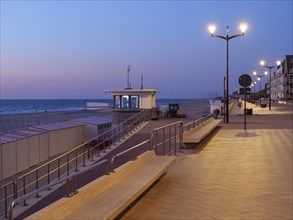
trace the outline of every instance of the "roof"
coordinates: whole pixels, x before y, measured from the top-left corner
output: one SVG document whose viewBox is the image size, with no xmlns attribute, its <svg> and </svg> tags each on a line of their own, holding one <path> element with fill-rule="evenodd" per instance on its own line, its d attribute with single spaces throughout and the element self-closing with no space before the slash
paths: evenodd
<svg viewBox="0 0 293 220">
<path fill-rule="evenodd" d="M 131 94 L 146 93 L 154 93 L 159 92 L 159 90 L 153 89 L 123 89 L 121 90 L 105 90 L 106 93 L 117 93 L 121 94 L 119 93 L 126 94 Z"/>
<path fill-rule="evenodd" d="M 46 133 L 47 133 L 50 131 L 58 130 L 75 127 L 82 126 L 82 124 L 75 124 L 67 122 L 64 122 L 60 123 L 50 124 L 42 125 L 38 125 L 29 127 L 25 129 L 15 131 L 4 133 L 0 135 L 0 144 L 3 144 L 21 140 L 24 139 L 34 136 L 40 135 Z"/>
<path fill-rule="evenodd" d="M 96 125 L 107 124 L 112 122 L 112 120 L 108 118 L 98 117 L 96 117 L 92 116 L 94 117 L 90 117 L 75 119 L 68 122 L 80 124 L 87 124 Z"/>
<path fill-rule="evenodd" d="M 62 122 L 60 123 L 49 124 L 41 125 L 31 126 L 31 128 L 35 128 L 44 130 L 48 131 L 59 130 L 67 128 L 71 128 L 75 127 L 80 126 L 80 125 L 67 122 Z"/>
<path fill-rule="evenodd" d="M 47 131 L 37 129 L 33 129 L 28 128 L 20 130 L 4 133 L 0 135 L 0 143 L 3 144 L 11 142 L 20 140 L 25 139 L 29 137 L 35 136 L 49 132 Z"/>
</svg>

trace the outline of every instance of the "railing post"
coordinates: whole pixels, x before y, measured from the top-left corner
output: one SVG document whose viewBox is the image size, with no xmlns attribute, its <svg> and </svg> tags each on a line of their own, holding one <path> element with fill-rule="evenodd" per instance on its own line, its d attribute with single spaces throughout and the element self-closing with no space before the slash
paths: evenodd
<svg viewBox="0 0 293 220">
<path fill-rule="evenodd" d="M 165 155 L 165 128 L 163 128 L 163 153 L 161 154 Z"/>
<path fill-rule="evenodd" d="M 154 148 L 153 146 L 154 142 L 153 144 L 154 140 L 154 130 L 152 130 L 151 134 L 150 145 L 149 150 L 155 149 Z"/>
<path fill-rule="evenodd" d="M 23 178 L 23 195 L 27 194 L 26 193 L 26 186 L 25 175 Z M 29 204 L 27 203 L 26 200 L 25 198 L 23 205 L 26 206 Z"/>
<path fill-rule="evenodd" d="M 110 161 L 110 166 L 109 164 L 110 168 L 110 172 L 112 172 L 113 174 L 114 170 L 114 164 L 115 156 L 113 156 Z"/>
<path fill-rule="evenodd" d="M 171 140 L 172 138 L 172 129 L 170 125 L 169 128 L 169 155 L 171 155 L 171 154 L 172 148 L 171 150 L 172 144 Z"/>
<path fill-rule="evenodd" d="M 67 154 L 67 176 L 69 176 L 70 170 L 70 165 L 69 158 L 69 154 Z"/>
<path fill-rule="evenodd" d="M 50 184 L 50 163 L 48 163 L 47 170 L 47 184 Z"/>
<path fill-rule="evenodd" d="M 16 179 L 13 183 L 14 193 L 14 198 L 15 200 L 18 196 L 18 192 L 16 191 L 18 191 L 17 186 L 17 181 Z"/>
<path fill-rule="evenodd" d="M 84 144 L 86 145 L 83 145 L 83 167 L 86 167 L 86 161 L 85 157 L 86 151 L 86 146 L 88 146 L 88 144 Z"/>
<path fill-rule="evenodd" d="M 108 144 L 109 142 L 107 139 L 103 138 L 103 150 L 105 154 L 106 150 L 106 140 Z"/>
<path fill-rule="evenodd" d="M 100 157 L 100 144 L 97 138 L 97 157 Z"/>
<path fill-rule="evenodd" d="M 61 176 L 60 169 L 60 156 L 58 159 L 58 178 L 59 180 Z"/>
<path fill-rule="evenodd" d="M 75 171 L 76 172 L 80 171 L 78 169 L 78 153 L 76 148 L 75 153 L 75 164 L 76 168 Z"/>
<path fill-rule="evenodd" d="M 136 160 L 137 159 L 136 148 L 134 148 L 133 151 L 133 157 L 134 159 L 132 160 Z"/>
<path fill-rule="evenodd" d="M 77 177 L 75 176 L 73 176 L 73 194 L 76 194 L 77 192 Z"/>
<path fill-rule="evenodd" d="M 176 145 L 177 131 L 177 127 L 175 123 L 174 132 L 175 133 L 174 136 L 175 134 L 174 139 L 174 156 L 176 156 L 177 144 Z M 171 156 L 171 151 L 170 154 Z"/>
<path fill-rule="evenodd" d="M 7 197 L 8 195 L 7 190 L 7 186 L 6 184 L 4 189 L 5 191 L 5 196 L 4 194 L 5 198 L 5 202 L 4 200 L 5 206 L 5 218 L 9 217 L 8 216 L 7 209 L 8 211 L 8 202 Z"/>
<path fill-rule="evenodd" d="M 93 150 L 94 146 L 93 148 L 93 141 L 91 141 L 90 146 L 91 160 L 92 161 L 94 161 Z"/>
<path fill-rule="evenodd" d="M 39 189 L 39 172 L 37 171 L 39 171 L 37 168 L 36 173 L 36 188 Z M 36 196 L 38 198 L 40 198 L 41 197 L 38 192 Z"/>
<path fill-rule="evenodd" d="M 184 134 L 183 122 L 181 122 L 180 125 L 180 131 L 179 144 L 180 144 L 179 147 L 179 151 L 182 152 L 183 142 L 183 132 Z"/>
<path fill-rule="evenodd" d="M 157 143 L 157 131 L 153 132 L 155 133 L 154 137 L 155 136 L 154 140 L 155 138 L 155 145 L 154 146 L 156 154 L 158 154 Z"/>
<path fill-rule="evenodd" d="M 69 197 L 70 197 L 71 185 L 70 187 L 71 182 L 70 184 L 70 178 L 66 180 L 66 196 Z"/>
<path fill-rule="evenodd" d="M 111 171 L 110 172 L 110 167 L 109 160 L 106 160 L 106 170 L 105 174 L 108 175 L 109 175 Z"/>
</svg>

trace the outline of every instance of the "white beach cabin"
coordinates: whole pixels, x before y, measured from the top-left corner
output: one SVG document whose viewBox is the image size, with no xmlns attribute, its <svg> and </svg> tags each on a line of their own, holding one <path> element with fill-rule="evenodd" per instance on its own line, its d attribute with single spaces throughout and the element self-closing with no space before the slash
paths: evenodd
<svg viewBox="0 0 293 220">
<path fill-rule="evenodd" d="M 156 107 L 156 95 L 158 91 L 159 90 L 151 89 L 124 89 L 120 90 L 108 90 L 104 91 L 107 93 L 111 93 L 113 97 L 114 101 L 114 105 L 112 113 L 112 118 L 113 124 L 118 124 L 126 120 L 126 119 L 139 112 L 143 109 L 151 109 Z"/>
</svg>

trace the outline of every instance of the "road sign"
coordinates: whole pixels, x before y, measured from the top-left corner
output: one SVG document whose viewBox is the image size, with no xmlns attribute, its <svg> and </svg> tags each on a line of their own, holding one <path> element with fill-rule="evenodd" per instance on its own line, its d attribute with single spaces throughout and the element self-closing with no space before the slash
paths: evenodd
<svg viewBox="0 0 293 220">
<path fill-rule="evenodd" d="M 247 74 L 244 74 L 240 76 L 239 79 L 239 83 L 242 87 L 246 87 L 250 86 L 252 81 L 251 77 Z"/>
</svg>

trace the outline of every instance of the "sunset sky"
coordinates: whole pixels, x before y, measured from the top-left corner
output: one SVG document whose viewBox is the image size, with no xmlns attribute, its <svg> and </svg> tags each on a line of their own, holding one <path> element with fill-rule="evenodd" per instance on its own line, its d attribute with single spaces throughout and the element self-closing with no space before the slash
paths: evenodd
<svg viewBox="0 0 293 220">
<path fill-rule="evenodd" d="M 158 98 L 196 98 L 203 94 L 223 94 L 223 79 L 226 73 L 226 41 L 211 37 L 207 26 L 212 23 L 217 26 L 216 34 L 226 35 L 226 28 L 228 24 L 230 35 L 241 33 L 238 28 L 241 22 L 247 22 L 248 28 L 245 36 L 230 40 L 230 92 L 238 90 L 239 86 L 238 81 L 239 76 L 245 73 L 250 74 L 254 71 L 263 72 L 258 62 L 262 59 L 269 61 L 283 60 L 286 55 L 293 54 L 292 37 L 293 0 L 260 1 L 9 1 L 1 0 L 1 80 L 0 99 L 44 99 L 111 98 L 111 94 L 105 94 L 105 89 L 121 89 L 127 87 L 127 65 L 131 66 L 130 81 L 133 88 L 140 88 L 140 81 L 143 74 L 145 88 L 160 90 Z M 268 77 L 261 79 L 266 81 Z"/>
</svg>

